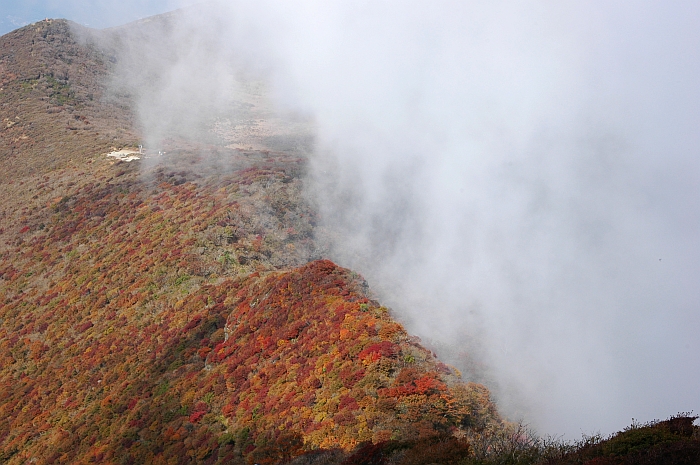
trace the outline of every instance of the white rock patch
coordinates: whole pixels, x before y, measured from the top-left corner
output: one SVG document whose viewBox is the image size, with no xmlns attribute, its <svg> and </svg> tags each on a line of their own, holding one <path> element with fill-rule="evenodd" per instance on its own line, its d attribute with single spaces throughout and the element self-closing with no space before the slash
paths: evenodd
<svg viewBox="0 0 700 465">
<path fill-rule="evenodd" d="M 129 162 L 134 160 L 138 160 L 141 158 L 138 151 L 130 150 L 121 150 L 119 151 L 115 151 L 108 154 L 107 153 L 107 157 L 112 157 L 117 159 L 121 161 Z"/>
</svg>

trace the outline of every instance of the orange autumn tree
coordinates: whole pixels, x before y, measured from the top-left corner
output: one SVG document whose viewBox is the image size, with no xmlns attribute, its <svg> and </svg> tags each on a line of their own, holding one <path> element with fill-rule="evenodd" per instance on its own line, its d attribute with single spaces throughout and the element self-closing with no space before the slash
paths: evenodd
<svg viewBox="0 0 700 465">
<path fill-rule="evenodd" d="M 403 330 L 389 315 L 386 309 L 366 297 L 362 282 L 354 274 L 327 261 L 317 261 L 288 273 L 271 275 L 235 293 L 235 308 L 226 319 L 225 338 L 207 354 L 207 363 L 211 370 L 226 373 L 229 401 L 222 408 L 229 430 L 247 429 L 255 435 L 289 431 L 300 432 L 308 447 L 338 447 L 349 449 L 363 441 L 382 441 L 392 439 L 414 439 L 441 434 L 456 434 L 466 426 L 497 420 L 493 408 L 486 415 L 474 401 L 483 387 L 461 383 L 453 370 L 438 361 Z"/>
</svg>

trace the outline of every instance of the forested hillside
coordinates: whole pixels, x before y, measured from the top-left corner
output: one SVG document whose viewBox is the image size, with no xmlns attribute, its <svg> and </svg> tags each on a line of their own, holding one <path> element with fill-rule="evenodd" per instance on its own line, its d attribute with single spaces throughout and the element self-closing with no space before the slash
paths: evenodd
<svg viewBox="0 0 700 465">
<path fill-rule="evenodd" d="M 304 122 L 274 120 L 256 82 L 242 86 L 231 114 L 200 121 L 209 125 L 197 138 L 170 133 L 160 148 L 137 153 L 143 137 L 129 92 L 114 85 L 115 71 L 123 61 L 119 44 L 139 45 L 141 27 L 156 27 L 172 15 L 105 31 L 92 31 L 63 20 L 46 20 L 0 37 L 0 425 L 0 463 L 223 464 L 533 464 L 700 463 L 700 437 L 692 413 L 680 414 L 666 421 L 635 425 L 609 439 L 593 435 L 576 444 L 541 438 L 501 418 L 486 386 L 467 381 L 406 331 L 389 309 L 383 307 L 362 277 L 329 261 L 320 219 L 304 188 L 312 145 Z M 107 155 L 124 149 L 137 159 L 127 162 Z"/>
<path fill-rule="evenodd" d="M 173 138 L 157 163 L 123 162 L 106 156 L 110 151 L 138 146 L 140 134 L 127 95 L 113 95 L 106 86 L 116 57 L 80 38 L 80 29 L 64 21 L 43 21 L 0 38 L 2 142 L 0 150 L 2 200 L 0 226 L 0 458 L 9 463 L 276 463 L 314 450 L 351 451 L 360 444 L 441 437 L 457 440 L 477 431 L 503 427 L 485 386 L 463 382 L 455 370 L 441 363 L 413 337 L 374 299 L 361 277 L 326 260 L 316 240 L 317 215 L 302 195 L 306 160 L 299 150 L 240 150 L 223 131 L 219 145 Z"/>
</svg>

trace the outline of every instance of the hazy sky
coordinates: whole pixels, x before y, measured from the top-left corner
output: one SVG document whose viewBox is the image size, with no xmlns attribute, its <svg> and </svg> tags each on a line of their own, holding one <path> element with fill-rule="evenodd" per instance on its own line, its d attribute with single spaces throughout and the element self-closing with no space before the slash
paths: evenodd
<svg viewBox="0 0 700 465">
<path fill-rule="evenodd" d="M 505 413 L 523 416 L 541 431 L 576 438 L 580 432 L 613 432 L 636 418 L 646 420 L 700 407 L 700 133 L 700 6 L 690 2 L 457 2 L 307 2 L 306 10 L 231 7 L 230 17 L 245 25 L 257 24 L 266 43 L 255 55 L 270 55 L 281 101 L 316 116 L 320 155 L 314 159 L 319 186 L 317 196 L 327 222 L 339 231 L 335 259 L 363 273 L 414 332 L 459 347 L 468 347 L 489 369 Z"/>
<path fill-rule="evenodd" d="M 121 79 L 140 98 L 137 107 L 149 142 L 189 116 L 200 118 L 231 95 L 225 71 L 243 67 L 266 76 L 278 107 L 302 113 L 316 121 L 317 141 L 309 187 L 337 240 L 332 259 L 361 273 L 413 332 L 449 345 L 453 351 L 468 350 L 485 368 L 503 411 L 531 422 L 539 431 L 576 438 L 582 433 L 609 433 L 627 426 L 633 417 L 645 421 L 700 407 L 700 32 L 700 2 L 576 1 L 334 1 L 221 1 L 209 2 L 172 31 L 135 43 L 150 49 Z M 169 8 L 167 2 L 92 2 L 76 0 L 30 7 L 21 15 L 3 4 L 3 16 L 65 16 L 93 26 L 113 25 Z"/>
<path fill-rule="evenodd" d="M 87 26 L 98 28 L 111 27 L 152 15 L 162 13 L 184 5 L 196 3 L 196 1 L 178 0 L 96 0 L 92 1 L 86 0 L 0 0 L 0 34 L 4 34 L 10 31 L 30 23 L 47 18 L 66 18 Z"/>
</svg>

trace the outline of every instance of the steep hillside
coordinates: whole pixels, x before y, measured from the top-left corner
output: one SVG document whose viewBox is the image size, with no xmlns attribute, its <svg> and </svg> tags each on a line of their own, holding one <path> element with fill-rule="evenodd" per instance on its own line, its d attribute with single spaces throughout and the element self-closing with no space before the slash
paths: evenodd
<svg viewBox="0 0 700 465">
<path fill-rule="evenodd" d="M 277 460 L 317 447 L 351 449 L 362 441 L 382 441 L 452 434 L 498 420 L 483 386 L 460 383 L 452 370 L 436 360 L 389 317 L 386 310 L 365 297 L 364 284 L 357 276 L 326 261 L 316 261 L 288 272 L 255 273 L 247 278 L 202 286 L 168 306 L 163 300 L 129 292 L 130 305 L 117 298 L 105 304 L 110 291 L 95 292 L 95 304 L 72 304 L 53 296 L 44 313 L 32 312 L 21 298 L 4 306 L 3 320 L 15 326 L 2 334 L 3 346 L 3 453 L 13 464 L 34 458 L 40 463 L 92 461 L 130 463 L 186 462 L 228 463 L 249 455 L 254 461 Z"/>
<path fill-rule="evenodd" d="M 622 431 L 604 439 L 597 436 L 586 439 L 566 453 L 560 458 L 551 462 L 563 465 L 584 463 L 602 465 L 652 465 L 666 465 L 695 464 L 700 463 L 700 428 L 692 424 L 699 417 L 681 413 L 665 421 L 655 421 L 645 424 L 634 424 Z"/>
<path fill-rule="evenodd" d="M 117 161 L 105 155 L 111 150 L 140 143 L 127 94 L 117 98 L 107 90 L 113 57 L 78 37 L 66 21 L 43 21 L 0 38 L 2 141 L 0 148 L 0 370 L 0 460 L 9 463 L 276 463 L 308 451 L 325 449 L 338 460 L 364 442 L 454 440 L 464 454 L 470 449 L 463 438 L 503 426 L 484 386 L 466 383 L 409 335 L 371 295 L 360 277 L 321 258 L 325 254 L 315 239 L 317 216 L 302 193 L 306 160 L 292 133 L 279 134 L 225 122 L 213 128 L 214 142 L 170 140 L 167 152 L 155 160 Z M 257 143 L 248 144 L 245 134 L 255 134 Z"/>
<path fill-rule="evenodd" d="M 71 30 L 79 30 L 80 26 L 61 20 L 47 20 L 27 26 L 0 37 L 0 180 L 47 172 L 65 166 L 70 161 L 80 162 L 98 152 L 106 153 L 113 146 L 122 146 L 136 143 L 139 139 L 134 130 L 134 120 L 126 99 L 106 93 L 106 78 L 114 58 L 82 43 Z"/>
</svg>

